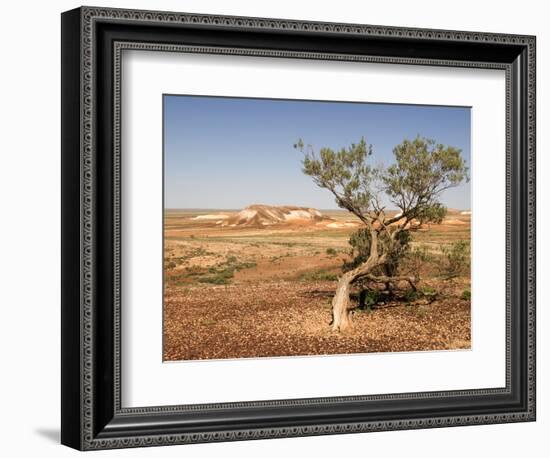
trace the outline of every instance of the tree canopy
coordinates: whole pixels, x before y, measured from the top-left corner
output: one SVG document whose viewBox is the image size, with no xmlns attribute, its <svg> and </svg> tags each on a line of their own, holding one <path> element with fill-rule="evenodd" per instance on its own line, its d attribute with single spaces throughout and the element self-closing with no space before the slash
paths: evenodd
<svg viewBox="0 0 550 458">
<path fill-rule="evenodd" d="M 323 146 L 317 154 L 309 144 L 306 148 L 301 138 L 294 147 L 304 152 L 303 165 L 303 172 L 312 178 L 317 185 L 330 191 L 334 196 L 338 206 L 351 212 L 369 227 L 375 220 L 386 226 L 400 221 L 409 222 L 414 219 L 424 222 L 440 222 L 446 212 L 444 205 L 439 200 L 444 191 L 468 179 L 468 169 L 459 148 L 444 145 L 418 135 L 414 140 L 405 140 L 393 149 L 394 163 L 386 167 L 380 165 L 376 166 L 370 163 L 373 152 L 372 145 L 367 144 L 363 137 L 360 141 L 337 151 Z M 386 206 L 389 202 L 400 212 L 390 218 L 386 217 Z M 382 203 L 385 194 L 386 205 Z"/>
<path fill-rule="evenodd" d="M 468 179 L 468 169 L 459 148 L 438 143 L 431 139 L 418 136 L 412 140 L 406 139 L 393 149 L 395 162 L 386 167 L 372 164 L 373 148 L 364 139 L 336 151 L 325 146 L 316 153 L 311 145 L 305 146 L 301 138 L 294 146 L 305 154 L 302 163 L 304 173 L 312 178 L 315 184 L 330 191 L 339 207 L 349 211 L 362 221 L 365 227 L 352 235 L 350 241 L 355 257 L 344 269 L 344 274 L 340 277 L 332 303 L 333 313 L 332 328 L 338 331 L 345 330 L 351 324 L 348 312 L 350 307 L 349 295 L 351 286 L 364 280 L 388 284 L 394 282 L 406 280 L 415 289 L 416 278 L 396 275 L 399 260 L 408 249 L 410 238 L 409 230 L 413 221 L 424 223 L 431 222 L 440 223 L 446 214 L 446 208 L 441 201 L 442 193 Z M 389 204 L 397 211 L 385 211 Z"/>
</svg>

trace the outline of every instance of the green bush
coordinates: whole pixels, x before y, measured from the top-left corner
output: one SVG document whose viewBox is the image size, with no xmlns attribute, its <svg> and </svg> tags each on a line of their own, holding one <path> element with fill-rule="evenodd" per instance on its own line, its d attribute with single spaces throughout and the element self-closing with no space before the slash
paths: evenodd
<svg viewBox="0 0 550 458">
<path fill-rule="evenodd" d="M 411 236 L 409 230 L 403 230 L 397 234 L 396 238 L 392 243 L 386 232 L 381 232 L 378 242 L 382 250 L 388 250 L 387 262 L 372 272 L 376 275 L 396 276 L 400 262 L 410 249 Z M 370 229 L 363 228 L 352 233 L 348 242 L 352 247 L 350 252 L 351 262 L 345 262 L 343 266 L 343 271 L 348 271 L 353 269 L 366 262 L 370 254 L 371 240 Z"/>
<path fill-rule="evenodd" d="M 464 290 L 461 295 L 461 299 L 466 300 L 471 300 L 471 291 L 469 290 Z"/>
<path fill-rule="evenodd" d="M 255 262 L 241 262 L 234 266 L 235 270 L 238 271 L 245 269 L 253 268 L 256 267 L 257 263 Z"/>
<path fill-rule="evenodd" d="M 300 276 L 300 280 L 305 281 L 336 281 L 339 277 L 333 272 L 328 271 L 325 269 L 320 269 L 320 270 L 302 273 Z"/>
<path fill-rule="evenodd" d="M 229 284 L 234 276 L 234 269 L 230 268 L 225 269 L 221 270 L 217 270 L 212 268 L 208 270 L 212 275 L 207 275 L 200 278 L 197 280 L 201 283 L 218 284 L 216 285 Z"/>
<path fill-rule="evenodd" d="M 414 290 L 407 290 L 405 293 L 404 297 L 405 301 L 409 303 L 418 300 L 421 295 L 422 294 L 418 291 Z"/>
<path fill-rule="evenodd" d="M 405 268 L 409 273 L 418 278 L 422 277 L 421 276 L 421 269 L 423 265 L 434 262 L 434 258 L 426 246 L 422 245 L 411 249 L 406 255 L 405 260 Z"/>
<path fill-rule="evenodd" d="M 443 259 L 441 265 L 441 274 L 448 278 L 453 278 L 469 272 L 470 264 L 470 244 L 466 241 L 462 240 L 452 244 L 449 246 L 443 246 L 441 250 L 443 254 Z"/>
<path fill-rule="evenodd" d="M 230 284 L 234 276 L 235 272 L 248 268 L 252 268 L 256 266 L 256 262 L 239 262 L 237 257 L 231 255 L 227 257 L 224 263 L 208 268 L 208 275 L 201 276 L 198 280 L 201 283 L 218 284 L 216 285 Z"/>
<path fill-rule="evenodd" d="M 428 302 L 428 303 L 432 303 L 433 302 L 437 299 L 438 293 L 434 288 L 430 287 L 427 287 L 422 289 L 421 294 Z"/>
<path fill-rule="evenodd" d="M 360 293 L 360 298 L 359 300 L 360 304 L 359 308 L 368 310 L 372 309 L 372 306 L 377 304 L 381 299 L 381 293 L 377 290 L 362 290 Z"/>
<path fill-rule="evenodd" d="M 329 256 L 336 256 L 337 254 L 337 250 L 331 247 L 330 247 L 326 249 L 326 254 Z"/>
<path fill-rule="evenodd" d="M 237 257 L 233 255 L 229 255 L 231 256 L 227 256 L 226 260 L 227 264 L 235 264 L 237 261 Z"/>
</svg>

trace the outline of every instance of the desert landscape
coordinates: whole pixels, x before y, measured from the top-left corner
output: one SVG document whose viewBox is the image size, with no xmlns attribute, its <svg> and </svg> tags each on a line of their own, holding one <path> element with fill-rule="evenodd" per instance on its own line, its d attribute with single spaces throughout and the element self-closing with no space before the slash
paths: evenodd
<svg viewBox="0 0 550 458">
<path fill-rule="evenodd" d="M 164 95 L 164 132 L 163 361 L 176 361 L 470 349 L 471 343 L 470 239 L 471 235 L 470 144 L 471 108 L 465 107 L 183 95 Z"/>
<path fill-rule="evenodd" d="M 295 206 L 280 207 L 257 204 L 234 210 L 166 209 L 164 217 L 164 361 L 380 352 L 470 349 L 470 211 L 449 209 L 440 224 L 411 223 L 411 239 L 409 252 L 400 263 L 400 271 L 417 274 L 419 281 L 415 290 L 396 284 L 390 290 L 382 284 L 364 291 L 358 286 L 351 291 L 353 327 L 343 333 L 331 330 L 331 303 L 343 266 L 352 259 L 350 236 L 361 227 L 361 222 L 350 212 L 343 210 L 324 210 Z"/>
</svg>

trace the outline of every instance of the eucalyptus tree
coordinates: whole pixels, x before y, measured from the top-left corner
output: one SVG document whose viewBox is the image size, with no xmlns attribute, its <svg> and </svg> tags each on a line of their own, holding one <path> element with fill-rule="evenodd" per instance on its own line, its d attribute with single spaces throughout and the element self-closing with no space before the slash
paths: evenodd
<svg viewBox="0 0 550 458">
<path fill-rule="evenodd" d="M 303 173 L 311 177 L 316 185 L 331 192 L 338 206 L 356 216 L 368 234 L 369 253 L 364 260 L 340 275 L 332 303 L 332 328 L 336 331 L 345 331 L 351 324 L 350 311 L 351 307 L 350 294 L 352 285 L 363 280 L 384 283 L 407 281 L 413 289 L 419 279 L 408 276 L 398 276 L 394 269 L 389 268 L 403 250 L 402 243 L 408 243 L 411 224 L 440 223 L 446 214 L 446 208 L 440 201 L 442 193 L 468 179 L 468 170 L 460 149 L 437 143 L 433 140 L 418 136 L 412 140 L 405 140 L 393 149 L 394 163 L 386 167 L 372 165 L 373 149 L 363 138 L 357 143 L 336 151 L 327 147 L 320 148 L 317 153 L 311 145 L 305 146 L 301 139 L 293 146 L 303 153 Z M 387 211 L 389 206 L 398 211 Z"/>
</svg>

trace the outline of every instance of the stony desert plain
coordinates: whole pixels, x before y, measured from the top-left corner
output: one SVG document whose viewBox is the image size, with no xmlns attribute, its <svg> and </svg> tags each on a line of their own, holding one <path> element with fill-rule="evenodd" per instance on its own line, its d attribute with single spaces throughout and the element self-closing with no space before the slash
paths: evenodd
<svg viewBox="0 0 550 458">
<path fill-rule="evenodd" d="M 331 300 L 344 262 L 350 259 L 349 236 L 361 226 L 350 213 L 342 210 L 322 210 L 258 205 L 236 210 L 166 210 L 164 216 L 164 262 L 163 361 L 407 351 L 454 350 L 470 348 L 471 334 L 469 265 L 458 274 L 448 275 L 446 252 L 460 240 L 470 247 L 470 211 L 449 210 L 443 222 L 419 227 L 412 231 L 411 255 L 403 261 L 400 269 L 414 269 L 421 275 L 417 293 L 400 284 L 390 294 L 381 287 L 368 295 L 368 306 L 352 311 L 353 327 L 344 333 L 331 331 Z M 354 294 L 351 299 L 357 304 L 359 294 Z"/>
</svg>

